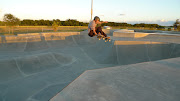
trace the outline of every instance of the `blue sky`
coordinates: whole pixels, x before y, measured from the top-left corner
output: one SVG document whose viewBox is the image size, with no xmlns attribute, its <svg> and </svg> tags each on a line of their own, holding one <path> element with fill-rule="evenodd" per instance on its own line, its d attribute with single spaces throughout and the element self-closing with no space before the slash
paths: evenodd
<svg viewBox="0 0 180 101">
<path fill-rule="evenodd" d="M 176 19 L 180 19 L 180 12 L 179 14 L 180 6 L 180 0 L 94 0 L 93 12 L 93 16 L 100 16 L 101 20 L 108 21 L 118 22 L 139 23 L 157 23 L 163 25 L 171 25 Z M 76 19 L 79 21 L 87 22 L 90 21 L 91 4 L 91 0 L 38 0 L 1 0 L 0 3 L 0 20 L 4 19 L 3 18 L 3 14 L 10 13 L 21 19 L 49 19 L 47 20 L 58 19 L 62 20 L 71 19 Z"/>
</svg>

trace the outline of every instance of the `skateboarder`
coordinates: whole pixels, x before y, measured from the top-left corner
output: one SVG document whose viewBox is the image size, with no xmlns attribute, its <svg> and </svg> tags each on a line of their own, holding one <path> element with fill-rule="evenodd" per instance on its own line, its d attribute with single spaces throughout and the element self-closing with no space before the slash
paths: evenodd
<svg viewBox="0 0 180 101">
<path fill-rule="evenodd" d="M 99 27 L 95 27 L 98 25 L 96 24 L 109 23 L 107 21 L 103 22 L 100 22 L 100 18 L 97 16 L 95 16 L 93 21 L 90 22 L 88 26 L 88 34 L 91 38 L 92 37 L 96 35 L 104 35 L 106 38 L 107 36 L 102 30 L 101 26 Z"/>
</svg>

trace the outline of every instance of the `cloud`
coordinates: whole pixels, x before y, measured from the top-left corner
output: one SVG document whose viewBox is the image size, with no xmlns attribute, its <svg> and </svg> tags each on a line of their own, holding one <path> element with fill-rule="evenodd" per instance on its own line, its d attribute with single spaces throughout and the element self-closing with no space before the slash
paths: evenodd
<svg viewBox="0 0 180 101">
<path fill-rule="evenodd" d="M 173 25 L 175 21 L 157 21 L 157 24 L 164 26 L 173 26 Z"/>
<path fill-rule="evenodd" d="M 119 14 L 119 16 L 125 16 L 125 14 Z"/>
<path fill-rule="evenodd" d="M 160 22 L 168 22 L 164 19 L 161 19 Z"/>
</svg>

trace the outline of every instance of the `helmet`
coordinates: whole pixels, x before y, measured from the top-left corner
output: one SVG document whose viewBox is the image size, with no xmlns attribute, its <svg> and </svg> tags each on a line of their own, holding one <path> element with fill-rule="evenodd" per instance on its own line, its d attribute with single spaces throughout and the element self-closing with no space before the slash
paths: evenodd
<svg viewBox="0 0 180 101">
<path fill-rule="evenodd" d="M 97 15 L 96 17 L 95 15 L 94 20 L 99 20 L 100 22 L 100 19 Z"/>
</svg>

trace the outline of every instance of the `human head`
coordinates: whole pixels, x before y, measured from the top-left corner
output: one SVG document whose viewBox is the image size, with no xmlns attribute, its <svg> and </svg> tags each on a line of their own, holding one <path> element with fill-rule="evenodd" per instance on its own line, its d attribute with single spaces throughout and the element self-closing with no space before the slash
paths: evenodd
<svg viewBox="0 0 180 101">
<path fill-rule="evenodd" d="M 97 16 L 95 16 L 94 19 L 95 22 L 100 21 L 100 18 Z"/>
</svg>

